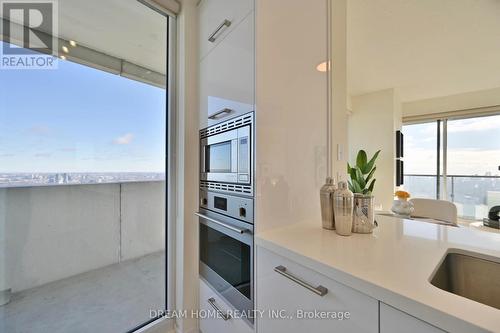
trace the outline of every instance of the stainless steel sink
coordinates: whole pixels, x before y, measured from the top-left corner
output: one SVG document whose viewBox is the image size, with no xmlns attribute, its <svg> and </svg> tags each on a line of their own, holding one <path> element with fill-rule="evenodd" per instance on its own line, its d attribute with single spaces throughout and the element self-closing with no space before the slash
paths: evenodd
<svg viewBox="0 0 500 333">
<path fill-rule="evenodd" d="M 445 257 L 431 279 L 431 284 L 441 289 L 449 292 L 478 302 L 495 308 L 500 310 L 500 259 L 485 257 L 483 255 L 462 251 L 455 253 L 451 250 Z"/>
</svg>

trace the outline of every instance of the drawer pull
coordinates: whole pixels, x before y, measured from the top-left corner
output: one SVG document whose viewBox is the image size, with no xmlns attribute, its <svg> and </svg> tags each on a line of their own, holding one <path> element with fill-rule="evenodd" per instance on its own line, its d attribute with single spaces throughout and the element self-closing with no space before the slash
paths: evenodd
<svg viewBox="0 0 500 333">
<path fill-rule="evenodd" d="M 220 117 L 218 116 L 225 114 L 224 116 L 228 115 L 233 112 L 233 110 L 228 108 L 224 108 L 219 111 L 216 112 L 211 115 L 208 116 L 209 119 L 216 119 Z"/>
<path fill-rule="evenodd" d="M 225 322 L 226 321 L 231 318 L 229 315 L 229 314 L 224 313 L 217 305 L 215 302 L 215 300 L 213 297 L 208 299 L 208 302 L 216 311 L 222 318 Z"/>
<path fill-rule="evenodd" d="M 216 38 L 216 36 L 223 27 L 228 27 L 231 25 L 231 21 L 230 21 L 226 19 L 216 28 L 216 30 L 208 37 L 208 41 L 213 42 L 215 42 Z"/>
<path fill-rule="evenodd" d="M 320 296 L 324 296 L 328 293 L 328 289 L 320 285 L 316 287 L 313 286 L 289 273 L 288 274 L 287 268 L 281 265 L 274 268 L 274 271 L 282 275 L 300 285 L 316 294 Z"/>
</svg>

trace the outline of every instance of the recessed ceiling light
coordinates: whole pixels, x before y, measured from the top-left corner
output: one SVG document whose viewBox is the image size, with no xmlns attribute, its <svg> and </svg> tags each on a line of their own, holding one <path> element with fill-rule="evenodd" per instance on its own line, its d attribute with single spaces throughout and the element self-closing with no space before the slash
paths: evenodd
<svg viewBox="0 0 500 333">
<path fill-rule="evenodd" d="M 70 39 L 69 43 L 72 47 L 76 47 L 77 45 L 77 43 L 75 41 L 71 40 Z"/>
<path fill-rule="evenodd" d="M 66 46 L 62 46 L 62 48 L 63 52 L 68 53 L 69 51 L 68 47 Z"/>
<path fill-rule="evenodd" d="M 328 71 L 330 66 L 329 67 L 330 62 L 329 61 L 325 61 L 321 63 L 316 66 L 316 70 L 320 72 L 326 72 Z"/>
</svg>

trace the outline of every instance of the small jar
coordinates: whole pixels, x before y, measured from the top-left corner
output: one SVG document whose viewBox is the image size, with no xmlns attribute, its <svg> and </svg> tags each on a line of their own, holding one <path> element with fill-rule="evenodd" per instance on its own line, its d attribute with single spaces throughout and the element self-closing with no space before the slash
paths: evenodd
<svg viewBox="0 0 500 333">
<path fill-rule="evenodd" d="M 347 182 L 339 182 L 338 189 L 334 194 L 334 203 L 335 225 L 337 234 L 344 236 L 348 236 L 352 234 L 353 218 L 353 201 L 354 196 L 352 192 L 347 188 Z"/>
</svg>

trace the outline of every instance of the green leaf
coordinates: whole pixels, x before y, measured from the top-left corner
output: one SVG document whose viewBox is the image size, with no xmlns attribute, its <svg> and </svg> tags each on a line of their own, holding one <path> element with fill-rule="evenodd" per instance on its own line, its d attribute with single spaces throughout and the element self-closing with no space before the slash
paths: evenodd
<svg viewBox="0 0 500 333">
<path fill-rule="evenodd" d="M 357 181 L 353 179 L 352 181 L 352 185 L 354 190 L 351 192 L 356 193 L 362 193 L 363 190 Z"/>
<path fill-rule="evenodd" d="M 366 174 L 370 172 L 373 167 L 378 156 L 381 151 L 382 150 L 378 150 L 370 160 L 365 166 L 365 169 L 362 170 L 364 174 Z"/>
<path fill-rule="evenodd" d="M 377 179 L 373 179 L 369 185 L 368 188 L 369 193 L 372 193 L 373 191 L 376 180 Z"/>
<path fill-rule="evenodd" d="M 375 171 L 376 171 L 376 165 L 370 172 L 366 178 L 365 181 L 366 185 L 367 184 L 373 176 Z"/>
<path fill-rule="evenodd" d="M 356 179 L 356 175 L 355 168 L 352 168 L 348 163 L 348 172 L 351 179 Z"/>
<path fill-rule="evenodd" d="M 356 176 L 356 181 L 360 186 L 362 189 L 365 188 L 366 184 L 363 174 L 360 168 L 358 167 L 355 168 Z"/>
<path fill-rule="evenodd" d="M 360 150 L 357 155 L 356 162 L 356 166 L 357 166 L 362 170 L 364 170 L 365 167 L 367 162 L 367 156 L 365 151 L 364 150 Z"/>
<path fill-rule="evenodd" d="M 348 186 L 350 191 L 354 193 L 354 188 L 351 181 L 348 181 Z"/>
</svg>

